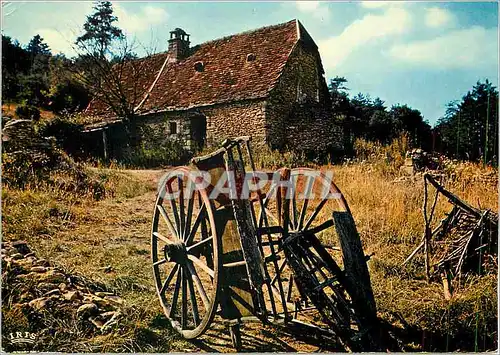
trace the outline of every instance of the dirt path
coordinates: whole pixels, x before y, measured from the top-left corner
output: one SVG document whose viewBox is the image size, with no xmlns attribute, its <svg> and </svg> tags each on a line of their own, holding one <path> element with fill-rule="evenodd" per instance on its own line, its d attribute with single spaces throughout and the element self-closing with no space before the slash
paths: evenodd
<svg viewBox="0 0 500 355">
<path fill-rule="evenodd" d="M 161 308 L 154 288 L 149 251 L 149 240 L 150 226 L 156 191 L 155 187 L 163 172 L 156 170 L 131 170 L 125 172 L 151 186 L 150 191 L 131 198 L 110 198 L 88 205 L 74 206 L 71 212 L 75 219 L 71 228 L 59 232 L 54 239 L 40 240 L 44 254 L 57 264 L 91 277 L 116 289 L 131 308 L 141 315 L 138 321 L 141 326 L 164 336 L 169 332 L 164 319 L 161 326 L 156 320 L 163 318 Z M 320 341 L 310 338 L 303 341 L 297 339 L 297 335 L 293 335 L 274 327 L 265 327 L 260 324 L 247 324 L 242 329 L 243 351 L 258 352 L 294 352 L 330 351 L 341 350 L 334 344 L 324 344 Z M 217 317 L 207 334 L 194 341 L 188 342 L 175 335 L 174 341 L 170 340 L 170 351 L 234 352 L 228 330 Z M 163 350 L 160 346 L 153 351 Z"/>
</svg>

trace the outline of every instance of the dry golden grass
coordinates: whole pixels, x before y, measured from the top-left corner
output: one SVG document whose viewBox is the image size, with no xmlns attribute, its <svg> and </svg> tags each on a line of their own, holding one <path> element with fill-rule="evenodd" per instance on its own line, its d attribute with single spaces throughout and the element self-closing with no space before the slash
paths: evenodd
<svg viewBox="0 0 500 355">
<path fill-rule="evenodd" d="M 374 257 L 368 262 L 379 312 L 386 320 L 391 320 L 393 314 L 399 314 L 411 327 L 420 328 L 429 334 L 416 341 L 417 349 L 426 350 L 473 350 L 477 316 L 479 350 L 495 349 L 496 344 L 497 298 L 496 292 L 497 275 L 468 278 L 455 292 L 451 301 L 444 300 L 442 284 L 425 282 L 422 258 L 417 258 L 408 266 L 402 268 L 400 265 L 422 239 L 424 222 L 422 212 L 424 178 L 410 178 L 398 182 L 394 181 L 397 176 L 388 174 L 386 169 L 378 169 L 376 164 L 354 164 L 333 167 L 335 180 L 348 201 L 364 246 L 366 254 L 375 253 Z M 448 180 L 444 186 L 472 205 L 497 211 L 498 196 L 496 183 L 477 182 L 477 177 L 495 173 L 493 169 L 468 163 L 458 165 L 453 181 Z M 441 197 L 438 201 L 435 221 L 441 219 L 445 212 L 451 211 L 451 205 Z M 431 187 L 429 196 L 433 196 L 434 191 Z M 433 337 L 430 333 L 439 333 Z"/>
<path fill-rule="evenodd" d="M 5 116 L 14 118 L 18 118 L 17 114 L 16 113 L 16 108 L 21 105 L 20 104 L 14 103 L 3 103 L 2 106 L 2 116 Z M 40 119 L 43 120 L 49 120 L 53 118 L 55 116 L 53 112 L 47 110 L 41 109 L 40 110 Z"/>
</svg>

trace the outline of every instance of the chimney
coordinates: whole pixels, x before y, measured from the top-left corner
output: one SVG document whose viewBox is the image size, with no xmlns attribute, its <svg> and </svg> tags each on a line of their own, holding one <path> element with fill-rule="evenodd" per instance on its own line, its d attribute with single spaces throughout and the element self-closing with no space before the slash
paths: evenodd
<svg viewBox="0 0 500 355">
<path fill-rule="evenodd" d="M 170 31 L 170 35 L 168 52 L 170 55 L 170 61 L 175 62 L 182 59 L 186 58 L 189 54 L 189 37 L 190 35 L 180 28 L 176 28 L 174 31 Z"/>
</svg>

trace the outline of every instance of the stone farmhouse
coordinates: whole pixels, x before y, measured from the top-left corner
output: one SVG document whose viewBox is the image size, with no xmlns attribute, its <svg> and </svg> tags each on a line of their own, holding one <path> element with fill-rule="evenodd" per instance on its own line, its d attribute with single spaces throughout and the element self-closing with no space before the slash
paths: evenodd
<svg viewBox="0 0 500 355">
<path fill-rule="evenodd" d="M 140 86 L 143 90 L 142 99 L 134 110 L 141 123 L 157 136 L 182 140 L 186 148 L 194 150 L 208 144 L 217 144 L 226 138 L 247 135 L 253 136 L 253 145 L 267 145 L 273 149 L 285 149 L 309 152 L 342 150 L 342 132 L 333 117 L 323 68 L 317 46 L 302 24 L 296 19 L 288 22 L 237 34 L 190 47 L 189 34 L 178 28 L 171 32 L 168 51 L 137 60 L 147 66 L 149 75 L 144 75 Z M 85 112 L 88 118 L 85 130 L 95 141 L 105 145 L 105 149 L 112 151 L 118 149 L 113 140 L 114 131 L 120 126 L 120 118 L 113 115 L 111 109 L 95 98 Z M 144 134 L 145 140 L 150 134 Z"/>
</svg>

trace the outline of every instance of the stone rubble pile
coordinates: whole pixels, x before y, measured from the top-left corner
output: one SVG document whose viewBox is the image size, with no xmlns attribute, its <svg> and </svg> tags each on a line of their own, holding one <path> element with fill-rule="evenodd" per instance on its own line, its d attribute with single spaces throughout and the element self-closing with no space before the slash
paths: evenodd
<svg viewBox="0 0 500 355">
<path fill-rule="evenodd" d="M 469 183 L 481 183 L 496 186 L 498 182 L 498 173 L 493 169 L 478 169 L 476 164 L 469 162 L 459 161 L 455 159 L 451 159 L 441 154 L 435 153 L 429 153 L 421 149 L 413 149 L 407 153 L 404 164 L 400 169 L 400 177 L 395 181 L 404 181 L 408 176 L 420 179 L 426 171 L 440 172 L 450 178 L 450 180 L 460 180 Z"/>
<path fill-rule="evenodd" d="M 37 312 L 43 315 L 44 312 L 59 312 L 64 309 L 70 312 L 72 317 L 80 322 L 90 324 L 96 329 L 106 333 L 117 325 L 122 316 L 122 309 L 125 301 L 111 292 L 99 291 L 102 287 L 91 284 L 80 277 L 66 274 L 58 268 L 50 265 L 48 261 L 36 257 L 25 241 L 1 242 L 3 302 L 8 301 L 11 308 L 18 307 L 25 312 Z"/>
</svg>

